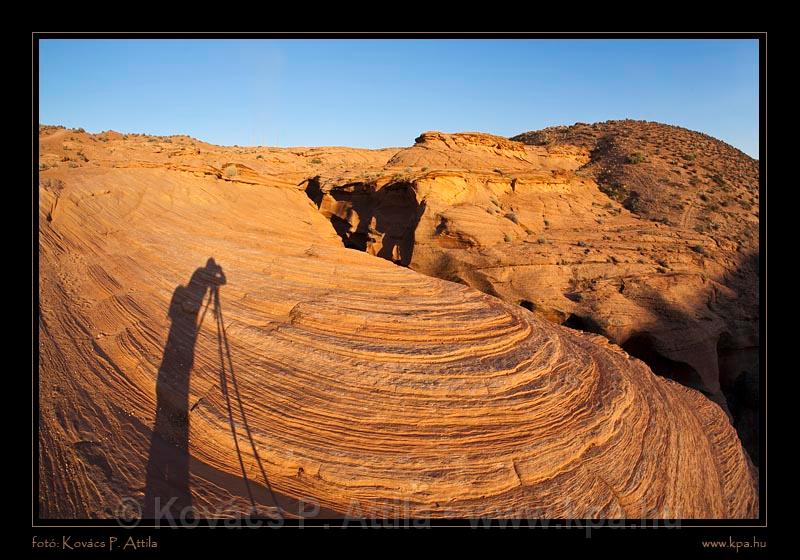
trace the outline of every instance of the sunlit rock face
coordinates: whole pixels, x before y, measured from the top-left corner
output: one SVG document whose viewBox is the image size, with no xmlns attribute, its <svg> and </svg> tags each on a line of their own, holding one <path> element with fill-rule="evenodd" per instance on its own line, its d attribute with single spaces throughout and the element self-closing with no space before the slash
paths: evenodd
<svg viewBox="0 0 800 560">
<path fill-rule="evenodd" d="M 718 140 L 677 127 L 638 121 L 616 121 L 607 123 L 561 127 L 523 134 L 514 141 L 481 133 L 423 133 L 412 147 L 397 151 L 382 168 L 365 172 L 362 168 L 328 171 L 308 182 L 320 211 L 328 217 L 347 245 L 393 261 L 423 273 L 467 285 L 526 308 L 541 317 L 575 329 L 601 334 L 648 364 L 654 372 L 704 392 L 728 413 L 752 459 L 758 461 L 759 250 L 758 239 L 758 162 Z"/>
<path fill-rule="evenodd" d="M 579 258 L 569 221 L 588 216 L 603 199 L 592 179 L 574 175 L 590 156 L 580 148 L 545 149 L 479 135 L 453 138 L 427 134 L 408 150 L 221 148 L 183 137 L 157 138 L 45 128 L 40 133 L 39 231 L 39 417 L 40 511 L 43 517 L 112 517 L 135 501 L 142 516 L 151 513 L 156 497 L 201 516 L 231 516 L 256 508 L 261 514 L 305 515 L 336 516 L 753 518 L 758 512 L 756 474 L 724 410 L 701 393 L 659 375 L 603 337 L 554 324 L 551 319 L 594 297 L 547 307 L 562 281 L 578 264 L 557 266 L 534 298 L 524 269 L 553 259 L 542 251 L 557 247 L 562 259 Z M 613 214 L 621 236 L 654 249 L 677 244 L 667 231 L 622 210 Z M 483 252 L 491 259 L 525 257 L 508 275 L 508 292 L 501 291 L 503 272 L 467 266 Z M 561 209 L 545 235 L 533 217 L 550 208 Z M 446 252 L 452 251 L 452 279 L 432 277 Z M 649 287 L 641 273 L 618 294 L 623 299 Z M 697 252 L 675 248 L 674 262 L 699 267 Z M 472 157 L 446 159 L 447 145 L 460 142 Z M 412 163 L 409 159 L 427 144 L 439 146 Z M 611 280 L 598 283 L 597 294 L 611 294 Z M 491 169 L 507 159 L 512 166 L 498 174 Z M 610 231 L 598 226 L 595 244 Z M 531 306 L 518 306 L 516 289 Z M 488 165 L 470 170 L 480 156 Z M 337 231 L 331 216 L 345 221 Z"/>
</svg>

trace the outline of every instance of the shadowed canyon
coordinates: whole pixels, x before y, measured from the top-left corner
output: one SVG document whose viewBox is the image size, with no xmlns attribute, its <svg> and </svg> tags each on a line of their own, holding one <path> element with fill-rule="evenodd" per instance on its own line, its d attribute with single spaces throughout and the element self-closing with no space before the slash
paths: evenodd
<svg viewBox="0 0 800 560">
<path fill-rule="evenodd" d="M 220 147 L 185 136 L 162 137 L 39 126 L 39 505 L 42 518 L 111 518 L 132 507 L 134 515 L 151 518 L 167 498 L 175 516 L 225 517 L 254 511 L 263 516 L 303 517 L 752 518 L 758 516 L 759 398 L 759 162 L 713 138 L 676 127 L 637 120 L 551 128 L 507 138 L 478 133 L 424 132 L 409 147 L 384 149 Z"/>
</svg>

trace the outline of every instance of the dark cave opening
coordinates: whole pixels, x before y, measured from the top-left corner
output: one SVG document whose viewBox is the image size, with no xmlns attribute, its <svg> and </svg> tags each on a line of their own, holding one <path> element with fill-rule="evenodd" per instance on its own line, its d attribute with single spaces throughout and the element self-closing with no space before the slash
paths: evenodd
<svg viewBox="0 0 800 560">
<path fill-rule="evenodd" d="M 320 186 L 319 177 L 315 177 L 308 179 L 306 188 L 305 192 L 309 199 L 319 208 L 321 204 L 324 194 Z"/>
<path fill-rule="evenodd" d="M 573 329 L 591 333 L 605 335 L 603 328 L 591 317 L 578 315 L 573 313 L 569 315 L 562 325 Z"/>
<path fill-rule="evenodd" d="M 734 425 L 746 450 L 755 464 L 759 465 L 760 433 L 759 408 L 760 402 L 759 356 L 757 347 L 745 347 L 736 343 L 731 335 L 723 332 L 717 343 L 717 351 L 720 385 L 733 420 Z"/>
<path fill-rule="evenodd" d="M 418 202 L 413 184 L 403 181 L 386 185 L 376 190 L 376 185 L 365 183 L 353 183 L 333 188 L 327 193 L 321 189 L 318 178 L 311 178 L 305 190 L 306 194 L 329 219 L 345 247 L 367 252 L 373 252 L 377 256 L 403 266 L 410 265 L 414 247 L 416 228 L 425 209 L 425 201 Z"/>
<path fill-rule="evenodd" d="M 649 334 L 635 334 L 620 346 L 630 355 L 646 363 L 655 374 L 674 380 L 681 384 L 699 390 L 708 397 L 709 393 L 697 371 L 692 367 L 684 362 L 676 361 L 666 357 L 658 348 L 656 341 Z"/>
</svg>

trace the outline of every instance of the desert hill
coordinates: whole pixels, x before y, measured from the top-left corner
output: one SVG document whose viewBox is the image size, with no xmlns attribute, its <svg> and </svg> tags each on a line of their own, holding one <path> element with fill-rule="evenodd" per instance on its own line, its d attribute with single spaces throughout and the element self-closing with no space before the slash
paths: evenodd
<svg viewBox="0 0 800 560">
<path fill-rule="evenodd" d="M 642 217 L 706 234 L 727 249 L 748 253 L 758 249 L 759 170 L 758 162 L 737 149 L 710 136 L 679 127 L 652 122 L 626 120 L 549 128 L 517 135 L 513 139 L 527 144 L 545 146 L 579 146 L 590 150 L 591 161 L 582 171 L 596 180 L 602 191 Z"/>
<path fill-rule="evenodd" d="M 219 147 L 183 136 L 159 137 L 41 127 L 39 138 L 39 334 L 40 510 L 43 517 L 112 517 L 133 497 L 146 517 L 153 497 L 172 496 L 206 516 L 234 515 L 256 506 L 261 514 L 308 515 L 302 501 L 319 502 L 322 515 L 745 518 L 758 515 L 757 475 L 724 409 L 691 386 L 694 384 L 725 407 L 715 346 L 725 331 L 731 347 L 742 348 L 758 317 L 724 315 L 738 296 L 727 280 L 747 261 L 704 234 L 643 218 L 608 197 L 584 168 L 592 162 L 591 150 L 575 145 L 535 146 L 487 135 L 427 133 L 406 149 Z M 669 380 L 607 340 L 647 332 L 665 359 L 689 365 L 697 376 L 677 367 Z M 597 322 L 600 335 L 569 328 Z"/>
</svg>

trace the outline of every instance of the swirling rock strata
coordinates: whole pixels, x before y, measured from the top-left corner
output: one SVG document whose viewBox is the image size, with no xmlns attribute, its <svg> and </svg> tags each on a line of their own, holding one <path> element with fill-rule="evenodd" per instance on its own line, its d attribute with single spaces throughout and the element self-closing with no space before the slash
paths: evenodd
<svg viewBox="0 0 800 560">
<path fill-rule="evenodd" d="M 433 276 L 465 284 L 524 307 L 553 322 L 602 335 L 648 363 L 654 371 L 705 393 L 727 411 L 753 459 L 758 461 L 758 265 L 758 164 L 746 155 L 710 137 L 675 127 L 634 120 L 549 129 L 515 137 L 529 144 L 478 133 L 423 133 L 413 146 L 396 152 L 376 174 L 331 171 L 310 182 L 321 212 L 331 220 L 346 244 Z"/>
<path fill-rule="evenodd" d="M 187 429 L 190 500 L 200 515 L 231 515 L 251 508 L 241 465 L 263 512 L 275 506 L 265 489 L 266 479 L 284 513 L 302 516 L 302 500 L 319 503 L 321 515 L 430 516 L 750 518 L 757 515 L 758 501 L 754 471 L 723 411 L 701 394 L 660 377 L 603 338 L 554 325 L 521 308 L 462 285 L 429 277 L 346 247 L 288 171 L 269 172 L 261 159 L 206 145 L 175 138 L 165 144 L 140 137 L 97 138 L 67 131 L 48 131 L 40 140 L 43 163 L 80 149 L 86 158 L 42 170 L 39 191 L 39 406 L 39 504 L 42 517 L 113 517 L 130 497 L 141 502 L 149 493 L 147 473 L 159 400 L 189 403 L 182 418 L 174 418 L 175 430 Z M 190 276 L 212 256 L 225 274 L 219 293 L 230 361 L 221 360 L 219 327 L 201 309 L 175 301 L 176 286 L 191 290 Z M 201 322 L 193 348 L 186 396 L 172 385 L 157 387 L 175 314 L 194 313 Z M 382 166 L 392 154 L 366 153 L 360 157 Z M 231 160 L 252 170 L 244 174 L 221 172 Z M 264 150 L 264 157 L 308 158 Z"/>
</svg>

